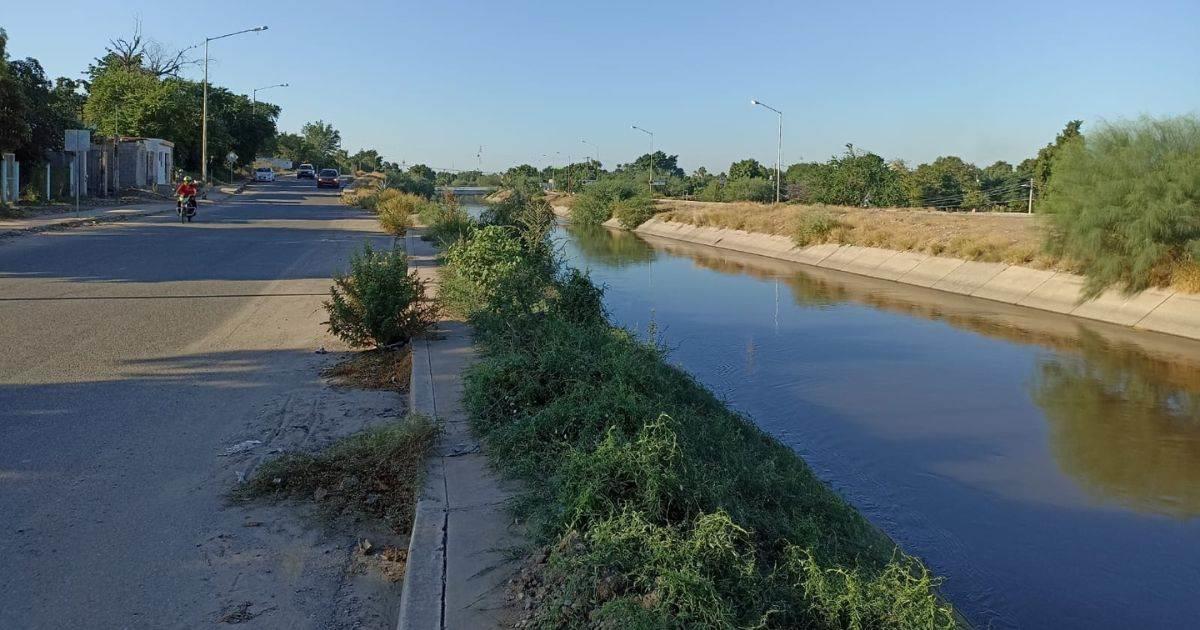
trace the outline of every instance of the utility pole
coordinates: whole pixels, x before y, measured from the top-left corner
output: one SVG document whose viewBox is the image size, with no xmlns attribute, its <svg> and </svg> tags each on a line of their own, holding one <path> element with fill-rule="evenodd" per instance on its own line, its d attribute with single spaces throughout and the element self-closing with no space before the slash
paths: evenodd
<svg viewBox="0 0 1200 630">
<path fill-rule="evenodd" d="M 1029 181 L 1029 187 L 1028 208 L 1027 213 L 1032 215 L 1033 211 L 1033 205 L 1034 187 L 1033 178 L 1031 177 Z"/>
</svg>

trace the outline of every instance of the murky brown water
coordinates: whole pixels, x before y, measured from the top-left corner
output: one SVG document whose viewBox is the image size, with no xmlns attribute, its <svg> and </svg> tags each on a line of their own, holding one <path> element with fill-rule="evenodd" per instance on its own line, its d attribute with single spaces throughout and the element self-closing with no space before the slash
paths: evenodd
<svg viewBox="0 0 1200 630">
<path fill-rule="evenodd" d="M 673 350 L 672 359 L 800 454 L 826 480 L 911 553 L 921 557 L 946 580 L 943 591 L 978 628 L 1186 628 L 1200 622 L 1200 343 L 1145 333 L 768 259 L 603 230 L 572 230 L 561 239 L 571 261 L 608 287 L 606 301 L 616 322 L 643 331 L 652 322 Z"/>
</svg>

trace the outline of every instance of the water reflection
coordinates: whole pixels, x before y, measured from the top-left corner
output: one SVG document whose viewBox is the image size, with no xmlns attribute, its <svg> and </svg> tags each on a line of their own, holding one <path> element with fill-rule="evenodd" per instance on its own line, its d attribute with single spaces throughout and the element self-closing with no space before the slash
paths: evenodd
<svg viewBox="0 0 1200 630">
<path fill-rule="evenodd" d="M 1134 509 L 1184 518 L 1200 515 L 1200 367 L 1152 357 L 1137 348 L 1115 346 L 1093 334 L 1081 335 L 1073 355 L 1057 353 L 1041 360 L 1032 389 L 1033 399 L 1043 408 L 1050 425 L 1051 444 L 1057 463 L 1094 497 Z"/>
<path fill-rule="evenodd" d="M 656 258 L 656 251 L 635 235 L 629 232 L 611 230 L 602 226 L 591 226 L 567 224 L 563 227 L 573 238 L 574 242 L 584 256 L 590 261 L 611 267 L 618 268 L 651 262 Z"/>
<path fill-rule="evenodd" d="M 1033 323 L 1034 319 L 1016 324 L 989 304 L 976 312 L 968 308 L 948 307 L 942 301 L 955 299 L 928 291 L 908 296 L 902 287 L 889 286 L 890 291 L 880 291 L 877 286 L 861 286 L 803 271 L 787 262 L 735 254 L 663 239 L 647 241 L 630 233 L 602 228 L 570 227 L 569 231 L 587 261 L 617 267 L 646 263 L 655 259 L 655 248 L 691 259 L 697 266 L 723 273 L 773 279 L 786 284 L 797 305 L 821 308 L 847 302 L 862 303 L 878 309 L 934 320 L 990 337 L 1052 349 L 1037 365 L 1031 394 L 1049 422 L 1051 447 L 1059 466 L 1094 497 L 1134 509 L 1183 517 L 1200 516 L 1200 363 L 1184 353 L 1166 357 L 1130 341 L 1111 341 L 1081 322 L 1061 321 Z M 748 342 L 747 361 L 752 362 L 752 344 Z"/>
</svg>

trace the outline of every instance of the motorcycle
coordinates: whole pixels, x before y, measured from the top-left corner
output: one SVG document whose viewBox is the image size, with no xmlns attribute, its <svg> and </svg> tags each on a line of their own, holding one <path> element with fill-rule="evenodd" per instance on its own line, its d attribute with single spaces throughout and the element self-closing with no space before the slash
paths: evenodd
<svg viewBox="0 0 1200 630">
<path fill-rule="evenodd" d="M 180 218 L 181 223 L 187 222 L 191 222 L 196 213 L 196 202 L 195 195 L 179 195 L 177 202 L 177 212 Z"/>
</svg>

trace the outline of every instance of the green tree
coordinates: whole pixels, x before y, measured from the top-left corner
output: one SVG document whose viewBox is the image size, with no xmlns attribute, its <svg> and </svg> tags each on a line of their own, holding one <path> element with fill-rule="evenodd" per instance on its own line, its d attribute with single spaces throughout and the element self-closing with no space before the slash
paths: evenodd
<svg viewBox="0 0 1200 630">
<path fill-rule="evenodd" d="M 652 154 L 643 154 L 631 163 L 619 166 L 617 170 L 623 172 L 645 173 L 652 163 L 656 179 L 669 177 L 685 177 L 685 171 L 678 166 L 678 155 L 666 155 L 663 151 L 656 151 Z M 597 171 L 600 165 L 596 163 Z"/>
<path fill-rule="evenodd" d="M 760 178 L 767 178 L 769 174 L 766 168 L 755 159 L 746 159 L 732 163 L 729 168 L 728 173 L 729 179 Z"/>
<path fill-rule="evenodd" d="M 528 164 L 522 164 L 509 168 L 504 174 L 505 177 L 517 176 L 528 177 L 538 177 L 539 173 L 536 168 Z"/>
<path fill-rule="evenodd" d="M 1081 137 L 1082 120 L 1072 120 L 1067 123 L 1062 132 L 1058 134 L 1054 142 L 1039 150 L 1033 168 L 1033 176 L 1035 180 L 1035 188 L 1042 188 L 1050 179 L 1056 157 L 1065 145 L 1077 138 Z"/>
<path fill-rule="evenodd" d="M 408 173 L 413 176 L 420 179 L 428 180 L 432 182 L 436 180 L 436 173 L 429 167 L 423 164 L 416 164 L 408 168 Z"/>
<path fill-rule="evenodd" d="M 312 161 L 311 150 L 306 144 L 304 138 L 298 134 L 284 132 L 278 135 L 275 140 L 275 150 L 278 157 L 292 161 L 297 165 Z"/>
<path fill-rule="evenodd" d="M 324 165 L 335 160 L 335 151 L 340 150 L 341 140 L 340 132 L 330 124 L 320 120 L 304 124 L 300 132 L 306 143 L 314 153 L 318 161 Z"/>
<path fill-rule="evenodd" d="M 906 179 L 905 185 L 910 204 L 915 206 L 945 208 L 954 208 L 963 207 L 968 202 L 979 202 L 979 169 L 955 156 L 945 156 L 935 159 L 932 163 L 919 165 Z"/>
<path fill-rule="evenodd" d="M 1013 209 L 1017 209 L 1023 204 L 1026 191 L 1022 186 L 1023 181 L 1016 169 L 1009 163 L 1002 161 L 998 161 L 980 171 L 981 192 L 987 205 L 996 206 L 1007 206 Z"/>
<path fill-rule="evenodd" d="M 13 75 L 8 61 L 7 44 L 7 33 L 0 27 L 0 150 L 13 150 L 27 142 L 31 134 L 28 122 L 27 105 L 22 88 Z"/>
<path fill-rule="evenodd" d="M 1170 274 L 1182 264 L 1194 268 L 1200 263 L 1200 117 L 1186 116 L 1163 119 L 1143 118 L 1133 122 L 1105 125 L 1083 137 L 1077 137 L 1062 144 L 1054 159 L 1054 168 L 1040 209 L 1052 216 L 1051 249 L 1081 264 L 1087 277 L 1086 294 L 1094 297 L 1113 284 L 1133 293 L 1170 279 Z"/>
<path fill-rule="evenodd" d="M 59 79 L 57 85 L 51 83 L 37 60 L 30 58 L 23 60 L 10 62 L 8 69 L 11 77 L 19 87 L 21 101 L 25 109 L 25 121 L 28 128 L 28 134 L 23 142 L 13 147 L 19 161 L 31 165 L 43 162 L 46 152 L 61 148 L 65 129 L 79 126 L 77 111 L 80 96 L 72 91 L 76 83 L 66 79 Z"/>
</svg>

